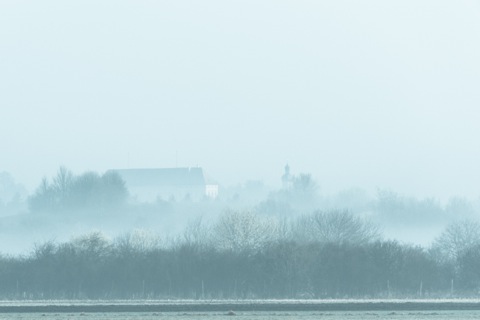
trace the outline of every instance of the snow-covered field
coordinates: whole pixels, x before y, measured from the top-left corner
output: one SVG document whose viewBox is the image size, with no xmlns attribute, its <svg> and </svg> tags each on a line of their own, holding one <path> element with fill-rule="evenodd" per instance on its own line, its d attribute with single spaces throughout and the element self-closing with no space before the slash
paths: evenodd
<svg viewBox="0 0 480 320">
<path fill-rule="evenodd" d="M 231 314 L 227 313 L 153 313 L 30 313 L 0 314 L 0 320 L 7 319 L 37 320 L 44 319 L 52 319 L 59 320 L 68 319 L 72 320 L 95 319 L 101 320 L 110 319 L 121 320 L 132 319 L 153 320 L 164 319 L 189 320 L 206 319 L 225 320 L 235 318 L 239 318 L 243 320 L 273 320 L 277 319 L 288 320 L 300 319 L 301 320 L 316 320 L 320 319 L 335 320 L 368 320 L 372 319 L 423 320 L 463 320 L 478 319 L 480 315 L 480 311 L 450 311 L 428 312 L 391 312 L 387 311 L 373 312 L 346 312 L 243 312 Z"/>
<path fill-rule="evenodd" d="M 0 306 L 45 305 L 193 305 L 212 304 L 216 305 L 233 304 L 241 305 L 252 304 L 274 304 L 278 305 L 287 304 L 297 304 L 301 305 L 308 304 L 363 304 L 372 303 L 376 304 L 387 303 L 397 303 L 402 304 L 406 303 L 429 304 L 442 304 L 446 303 L 461 304 L 467 304 L 476 303 L 480 304 L 480 298 L 457 298 L 453 299 L 450 298 L 446 299 L 260 299 L 203 299 L 160 299 L 150 300 L 146 299 L 132 300 L 88 300 L 84 299 L 78 300 L 0 300 Z"/>
<path fill-rule="evenodd" d="M 298 300 L 293 300 L 24 300 L 20 301 L 8 300 L 0 301 L 0 313 L 27 313 L 44 312 L 48 313 L 85 312 L 104 313 L 127 312 L 171 312 L 227 312 L 231 310 L 241 312 L 300 312 L 305 311 L 312 312 L 335 311 L 418 311 L 465 310 L 480 311 L 480 299 L 403 299 L 367 300 L 354 299 Z"/>
</svg>

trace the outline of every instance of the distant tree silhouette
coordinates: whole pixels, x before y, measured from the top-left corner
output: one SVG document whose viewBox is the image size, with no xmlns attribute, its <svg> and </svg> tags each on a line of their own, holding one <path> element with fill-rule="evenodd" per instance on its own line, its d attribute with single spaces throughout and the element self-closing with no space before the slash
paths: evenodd
<svg viewBox="0 0 480 320">
<path fill-rule="evenodd" d="M 42 179 L 41 183 L 35 192 L 29 199 L 29 207 L 31 212 L 57 212 L 93 209 L 99 209 L 117 207 L 123 205 L 126 201 L 128 193 L 124 182 L 118 174 L 114 172 L 107 172 L 101 176 L 97 173 L 93 172 L 87 172 L 77 176 L 64 167 L 60 167 L 56 175 L 50 184 L 47 178 Z"/>
</svg>

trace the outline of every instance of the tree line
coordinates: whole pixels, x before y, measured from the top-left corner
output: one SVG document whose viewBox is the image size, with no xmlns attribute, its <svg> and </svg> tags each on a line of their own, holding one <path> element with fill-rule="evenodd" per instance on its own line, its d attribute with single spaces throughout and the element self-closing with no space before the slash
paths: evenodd
<svg viewBox="0 0 480 320">
<path fill-rule="evenodd" d="M 430 249 L 383 240 L 377 229 L 366 221 L 346 212 L 317 212 L 289 222 L 275 220 L 249 212 L 230 211 L 208 224 L 198 220 L 191 223 L 181 238 L 166 240 L 158 235 L 137 231 L 110 240 L 98 231 L 61 243 L 51 241 L 36 245 L 30 254 L 22 256 L 1 256 L 0 261 L 0 299 L 149 299 L 160 298 L 171 299 L 318 298 L 359 298 L 477 296 L 480 288 L 480 232 L 477 224 L 469 222 L 456 223 L 447 228 Z"/>
<path fill-rule="evenodd" d="M 77 211 L 110 209 L 119 207 L 126 203 L 128 195 L 128 191 L 123 180 L 117 172 L 109 171 L 101 175 L 95 172 L 88 172 L 78 175 L 74 175 L 71 171 L 64 167 L 60 167 L 56 175 L 51 181 L 44 177 L 33 195 L 29 197 L 28 204 L 31 212 L 44 212 L 51 213 L 60 212 L 64 213 Z"/>
</svg>

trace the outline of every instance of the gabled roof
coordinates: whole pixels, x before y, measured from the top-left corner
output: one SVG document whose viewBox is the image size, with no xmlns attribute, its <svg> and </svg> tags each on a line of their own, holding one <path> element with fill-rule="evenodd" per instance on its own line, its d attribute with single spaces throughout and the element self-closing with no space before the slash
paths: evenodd
<svg viewBox="0 0 480 320">
<path fill-rule="evenodd" d="M 129 187 L 140 186 L 205 186 L 205 180 L 202 168 L 196 168 L 161 168 L 139 169 L 125 169 L 111 170 L 118 173 Z"/>
</svg>

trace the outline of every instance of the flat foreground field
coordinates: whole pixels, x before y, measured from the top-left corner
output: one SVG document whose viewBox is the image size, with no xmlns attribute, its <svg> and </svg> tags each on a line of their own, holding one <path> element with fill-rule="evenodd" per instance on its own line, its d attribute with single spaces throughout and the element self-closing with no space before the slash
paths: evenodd
<svg viewBox="0 0 480 320">
<path fill-rule="evenodd" d="M 409 311 L 480 310 L 480 300 L 454 299 L 450 300 L 441 299 L 437 300 L 134 300 L 115 301 L 103 300 L 89 300 L 21 301 L 0 301 L 0 313 L 106 313 L 123 313 L 154 312 L 162 313 L 169 312 L 220 312 L 224 313 L 233 312 L 261 312 L 265 311 L 276 312 L 295 312 L 306 311 L 313 312 L 336 311 Z"/>
</svg>

